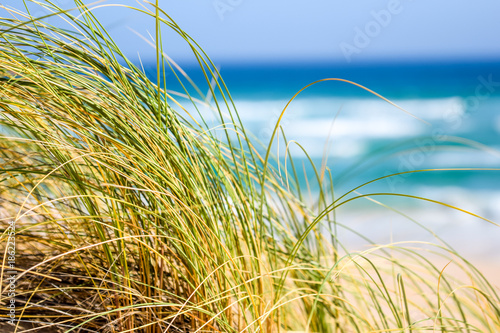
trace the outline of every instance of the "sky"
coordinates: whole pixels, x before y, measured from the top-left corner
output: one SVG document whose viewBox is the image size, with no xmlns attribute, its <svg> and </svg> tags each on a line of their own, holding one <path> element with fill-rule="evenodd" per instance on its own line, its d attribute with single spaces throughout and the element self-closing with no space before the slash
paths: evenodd
<svg viewBox="0 0 500 333">
<path fill-rule="evenodd" d="M 350 1 L 328 0 L 300 1 L 296 0 L 160 0 L 160 6 L 190 35 L 196 40 L 216 63 L 306 62 L 359 63 L 373 61 L 500 59 L 500 0 L 482 0 L 473 2 L 468 0 L 366 0 Z M 151 40 L 150 35 L 154 35 L 154 19 L 148 16 L 122 7 L 102 7 L 111 4 L 140 5 L 134 0 L 100 1 L 94 11 L 128 57 L 149 60 L 154 58 L 155 50 L 133 31 Z M 190 62 L 194 59 L 186 43 L 164 28 L 164 49 L 172 58 L 181 63 Z M 71 6 L 72 0 L 54 0 L 63 7 Z M 15 3 L 4 0 L 0 2 L 10 5 Z M 89 5 L 93 1 L 83 1 Z M 17 6 L 22 2 L 15 0 Z"/>
</svg>

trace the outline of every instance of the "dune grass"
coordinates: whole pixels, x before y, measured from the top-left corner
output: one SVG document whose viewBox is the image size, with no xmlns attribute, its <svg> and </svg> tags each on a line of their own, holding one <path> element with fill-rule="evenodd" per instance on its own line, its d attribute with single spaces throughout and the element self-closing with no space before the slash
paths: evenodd
<svg viewBox="0 0 500 333">
<path fill-rule="evenodd" d="M 500 300 L 496 290 L 476 268 L 438 238 L 435 244 L 413 242 L 376 245 L 362 252 L 346 253 L 334 230 L 342 227 L 335 215 L 336 208 L 366 195 L 334 192 L 327 173 L 318 174 L 319 194 L 315 205 L 308 204 L 301 195 L 292 158 L 288 162 L 290 188 L 283 183 L 283 170 L 277 171 L 269 143 L 266 155 L 262 154 L 241 123 L 229 93 L 212 62 L 199 46 L 155 3 L 138 9 L 156 21 L 157 82 L 152 82 L 139 67 L 128 61 L 93 15 L 79 0 L 72 11 L 63 11 L 46 0 L 39 3 L 66 21 L 73 29 L 52 26 L 43 18 L 35 18 L 12 9 L 0 22 L 0 119 L 2 127 L 0 142 L 0 178 L 3 263 L 1 275 L 3 283 L 1 298 L 2 316 L 7 321 L 7 224 L 16 222 L 16 331 L 28 331 L 26 326 L 64 332 L 434 332 L 500 332 Z M 214 97 L 211 106 L 219 118 L 218 126 L 208 125 L 202 112 L 191 114 L 183 107 L 189 104 L 200 110 L 206 96 L 193 96 L 194 83 L 162 53 L 161 26 L 169 26 L 191 46 Z M 187 88 L 180 92 L 169 92 L 164 80 L 166 71 L 172 71 Z M 384 193 L 374 193 L 368 196 L 372 201 Z"/>
</svg>

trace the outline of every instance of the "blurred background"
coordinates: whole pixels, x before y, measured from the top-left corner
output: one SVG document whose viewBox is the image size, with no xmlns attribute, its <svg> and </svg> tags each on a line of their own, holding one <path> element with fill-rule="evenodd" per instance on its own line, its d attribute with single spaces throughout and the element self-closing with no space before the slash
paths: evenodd
<svg viewBox="0 0 500 333">
<path fill-rule="evenodd" d="M 323 165 L 330 170 L 337 194 L 341 194 L 367 181 L 394 173 L 433 168 L 500 168 L 500 2 L 492 0 L 479 1 L 383 0 L 338 1 L 256 0 L 161 0 L 160 5 L 207 53 L 219 68 L 243 121 L 258 139 L 267 145 L 279 115 L 290 98 L 305 85 L 323 78 L 341 78 L 359 83 L 386 97 L 415 116 L 411 116 L 364 90 L 344 82 L 321 82 L 307 89 L 292 103 L 281 123 L 289 141 L 294 139 L 303 146 L 319 169 Z M 370 200 L 358 200 L 339 210 L 339 221 L 380 242 L 424 239 L 429 236 L 408 219 L 415 219 L 470 256 L 490 262 L 500 259 L 498 228 L 472 216 L 432 203 L 398 197 L 378 196 L 373 199 L 404 212 L 406 217 Z M 426 197 L 460 207 L 500 224 L 500 171 L 469 170 L 465 171 L 440 171 L 402 175 L 384 179 L 358 191 L 363 194 L 378 192 L 407 194 Z M 150 76 L 155 78 L 154 18 L 128 9 L 125 5 L 153 9 L 147 3 L 121 0 L 94 2 L 85 0 L 128 57 L 138 64 L 142 63 Z M 162 32 L 164 51 L 185 69 L 197 82 L 203 80 L 195 59 L 186 42 L 166 28 Z M 311 202 L 318 189 L 312 169 L 303 151 L 291 144 L 290 151 L 301 174 L 301 187 L 311 192 Z M 346 230 L 345 238 L 357 247 L 361 241 Z M 284 163 L 285 153 L 282 145 L 272 149 Z M 167 88 L 177 88 L 175 76 L 166 77 Z M 74 2 L 67 0 L 54 0 L 59 5 L 69 9 Z M 33 7 L 31 15 L 44 16 L 42 10 Z M 4 4 L 22 8 L 22 2 Z"/>
<path fill-rule="evenodd" d="M 233 64 L 279 63 L 288 62 L 307 64 L 318 62 L 344 65 L 348 63 L 402 61 L 473 61 L 496 60 L 500 54 L 500 37 L 498 33 L 498 15 L 500 8 L 498 1 L 486 0 L 475 3 L 463 0 L 454 1 L 408 0 L 361 0 L 354 3 L 328 0 L 318 0 L 311 3 L 295 0 L 277 0 L 272 2 L 261 0 L 176 0 L 172 1 L 160 0 L 159 4 L 175 21 L 203 47 L 214 61 L 222 65 Z M 149 38 L 148 30 L 154 37 L 154 22 L 147 16 L 116 5 L 152 9 L 145 1 L 121 0 L 85 1 L 90 8 L 98 7 L 94 12 L 126 53 L 133 58 L 140 54 L 143 60 L 152 60 L 156 53 L 145 42 L 129 33 L 130 28 Z M 181 62 L 189 63 L 194 60 L 184 42 L 169 34 L 165 40 L 165 47 L 169 55 Z M 72 8 L 73 0 L 55 0 L 54 3 L 64 8 Z M 5 5 L 23 8 L 23 1 L 2 1 Z M 43 14 L 39 7 L 32 6 L 32 15 L 37 16 Z"/>
</svg>

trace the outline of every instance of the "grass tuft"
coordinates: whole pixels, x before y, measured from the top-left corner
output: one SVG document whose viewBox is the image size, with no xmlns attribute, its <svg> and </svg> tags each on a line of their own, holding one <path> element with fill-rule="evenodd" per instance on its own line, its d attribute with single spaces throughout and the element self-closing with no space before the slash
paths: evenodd
<svg viewBox="0 0 500 333">
<path fill-rule="evenodd" d="M 361 252 L 347 253 L 335 231 L 344 227 L 335 219 L 335 209 L 358 198 L 394 195 L 381 193 L 358 194 L 359 186 L 346 193 L 334 195 L 332 182 L 323 168 L 317 178 L 320 189 L 315 208 L 302 199 L 293 159 L 289 160 L 294 176 L 282 181 L 280 165 L 271 155 L 272 139 L 265 157 L 243 127 L 229 93 L 215 66 L 201 48 L 159 7 L 157 1 L 144 8 L 132 8 L 156 21 L 157 77 L 153 83 L 142 70 L 127 59 L 83 2 L 76 0 L 74 10 L 62 10 L 49 1 L 32 2 L 53 13 L 41 18 L 2 6 L 9 16 L 0 19 L 0 177 L 3 263 L 2 268 L 2 319 L 8 320 L 9 223 L 15 221 L 16 331 L 48 329 L 54 332 L 386 332 L 500 332 L 500 300 L 496 290 L 478 270 L 447 245 L 414 242 L 377 245 Z M 189 77 L 161 51 L 161 26 L 170 27 L 191 46 L 212 96 L 192 97 Z M 192 115 L 183 106 L 192 104 L 197 111 L 209 99 L 219 119 L 216 126 L 208 126 L 202 111 Z M 167 70 L 172 70 L 185 92 L 169 92 L 165 79 Z M 72 29 L 49 25 L 47 18 L 57 16 Z M 425 198 L 404 196 L 454 207 Z M 273 134 L 279 134 L 279 122 Z"/>
</svg>

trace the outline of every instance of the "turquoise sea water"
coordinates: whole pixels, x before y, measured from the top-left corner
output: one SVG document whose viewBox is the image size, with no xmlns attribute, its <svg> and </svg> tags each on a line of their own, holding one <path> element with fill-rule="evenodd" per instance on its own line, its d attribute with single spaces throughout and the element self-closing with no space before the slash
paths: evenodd
<svg viewBox="0 0 500 333">
<path fill-rule="evenodd" d="M 467 148 L 450 137 L 458 136 L 495 149 L 500 147 L 500 63 L 491 62 L 479 63 L 463 63 L 391 64 L 367 64 L 355 66 L 313 65 L 290 64 L 280 65 L 263 64 L 254 66 L 232 65 L 221 68 L 220 72 L 230 91 L 240 115 L 247 126 L 262 142 L 267 143 L 280 113 L 290 98 L 302 87 L 317 80 L 327 78 L 341 78 L 364 85 L 394 102 L 422 120 L 417 120 L 360 88 L 343 82 L 323 82 L 315 85 L 302 92 L 287 111 L 281 123 L 289 140 L 298 140 L 316 160 L 323 158 L 325 142 L 331 146 L 328 152 L 333 164 L 343 165 L 371 155 L 376 151 L 399 145 L 409 148 L 420 148 L 421 153 L 414 153 L 406 159 L 401 157 L 391 163 L 387 161 L 363 171 L 373 177 L 380 172 L 379 167 L 393 171 L 415 167 L 500 167 L 500 160 L 494 151 Z M 465 186 L 495 189 L 496 184 L 489 179 L 500 180 L 493 172 L 481 178 L 476 172 L 433 175 L 429 174 L 419 180 L 440 181 L 444 184 L 458 180 Z M 187 67 L 187 72 L 197 82 L 201 82 L 199 70 Z M 168 84 L 174 81 L 172 77 L 167 79 Z M 454 146 L 447 150 L 442 145 Z M 178 88 L 172 83 L 172 89 Z"/>
<path fill-rule="evenodd" d="M 319 167 L 326 156 L 327 164 L 332 173 L 335 184 L 340 192 L 369 180 L 392 173 L 431 168 L 500 168 L 500 62 L 454 62 L 448 63 L 387 63 L 352 65 L 319 64 L 315 65 L 293 64 L 222 65 L 220 71 L 245 125 L 258 139 L 267 145 L 279 115 L 290 98 L 303 87 L 317 80 L 328 78 L 340 78 L 356 82 L 384 96 L 414 115 L 413 117 L 360 88 L 344 82 L 321 82 L 305 90 L 291 104 L 281 122 L 288 140 L 295 140 L 304 147 Z M 369 189 L 381 191 L 411 193 L 430 192 L 434 187 L 437 193 L 446 187 L 462 188 L 495 197 L 490 210 L 500 210 L 500 171 L 450 171 L 446 172 L 430 172 L 401 176 L 378 182 Z M 313 179 L 312 170 L 300 148 L 292 144 L 289 149 L 297 164 L 304 164 L 309 180 Z M 200 70 L 186 66 L 185 71 L 197 82 L 204 82 Z M 274 145 L 273 150 L 284 163 L 285 146 L 282 140 L 280 146 Z M 179 90 L 174 77 L 167 75 L 167 88 Z M 208 120 L 213 114 L 201 106 L 201 111 Z M 200 84 L 202 91 L 208 91 L 206 85 Z"/>
<path fill-rule="evenodd" d="M 383 63 L 352 66 L 324 64 L 313 65 L 293 64 L 227 65 L 219 69 L 230 92 L 243 123 L 264 145 L 268 144 L 278 117 L 291 97 L 303 87 L 317 80 L 328 78 L 341 78 L 358 83 L 382 95 L 414 115 L 413 117 L 359 87 L 343 82 L 323 82 L 308 88 L 291 103 L 281 122 L 288 141 L 295 141 L 304 147 L 319 169 L 326 158 L 326 165 L 331 171 L 336 191 L 339 195 L 367 181 L 394 173 L 423 169 L 476 168 L 500 168 L 500 62 L 457 62 L 453 63 Z M 500 219 L 500 171 L 469 170 L 428 172 L 394 177 L 378 181 L 358 191 L 364 194 L 376 192 L 401 193 L 426 197 L 460 207 L 499 223 Z M 498 230 L 464 214 L 438 205 L 388 196 L 375 199 L 409 213 L 428 226 L 446 230 L 451 240 L 459 243 L 465 237 L 481 251 L 498 252 L 484 245 L 497 246 Z M 397 218 L 388 218 L 387 213 L 368 200 L 361 200 L 351 204 L 358 210 L 346 209 L 344 216 L 354 225 L 365 216 L 370 234 L 375 237 L 379 229 L 383 241 L 388 241 L 387 223 L 391 222 L 391 230 L 399 229 L 401 235 L 417 236 L 418 231 Z M 312 193 L 316 190 L 313 170 L 303 152 L 294 144 L 290 144 L 290 151 L 301 175 L 300 186 L 305 190 L 308 183 Z M 272 151 L 285 163 L 285 142 L 281 139 L 279 145 L 275 144 Z M 195 82 L 204 82 L 198 68 L 183 67 Z M 199 110 L 208 122 L 215 118 L 209 108 L 200 105 Z M 167 75 L 167 89 L 179 90 L 174 77 Z M 201 84 L 203 91 L 208 91 L 206 84 Z M 186 107 L 193 112 L 194 107 Z"/>
</svg>

